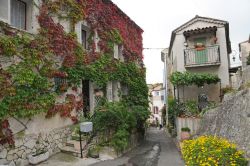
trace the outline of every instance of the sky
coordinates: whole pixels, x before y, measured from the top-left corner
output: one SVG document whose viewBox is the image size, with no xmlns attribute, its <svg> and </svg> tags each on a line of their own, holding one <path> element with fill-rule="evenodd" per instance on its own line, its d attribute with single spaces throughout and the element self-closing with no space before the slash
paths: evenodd
<svg viewBox="0 0 250 166">
<path fill-rule="evenodd" d="M 210 17 L 224 20 L 229 22 L 230 29 L 229 30 L 233 53 L 236 59 L 233 65 L 240 65 L 238 43 L 247 40 L 250 34 L 250 0 L 111 0 L 144 30 L 143 37 L 143 48 L 154 48 L 152 49 L 144 49 L 143 53 L 144 55 L 144 62 L 147 69 L 146 77 L 147 83 L 152 83 L 163 82 L 163 63 L 160 58 L 162 49 L 157 48 L 165 48 L 169 47 L 171 34 L 173 30 L 197 15 L 205 17 Z"/>
</svg>

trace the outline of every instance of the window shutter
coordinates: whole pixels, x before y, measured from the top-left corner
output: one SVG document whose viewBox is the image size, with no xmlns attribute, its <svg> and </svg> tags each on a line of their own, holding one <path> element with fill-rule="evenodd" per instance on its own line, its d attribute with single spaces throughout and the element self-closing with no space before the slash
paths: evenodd
<svg viewBox="0 0 250 166">
<path fill-rule="evenodd" d="M 11 0 L 11 25 L 18 28 L 22 29 L 26 29 L 26 3 L 21 1 L 15 0 Z"/>
<path fill-rule="evenodd" d="M 108 82 L 107 87 L 107 98 L 109 102 L 112 102 L 113 100 L 113 95 L 112 86 L 112 82 Z"/>
<path fill-rule="evenodd" d="M 119 59 L 119 46 L 116 44 L 114 44 L 114 57 L 115 59 Z"/>
<path fill-rule="evenodd" d="M 118 47 L 118 55 L 119 59 L 123 59 L 123 52 L 122 54 L 123 50 L 123 46 L 121 45 L 120 45 Z"/>
<path fill-rule="evenodd" d="M 112 83 L 113 98 L 114 101 L 119 101 L 119 89 L 121 88 L 120 83 L 121 82 L 115 81 L 113 82 Z"/>
<path fill-rule="evenodd" d="M 82 41 L 82 45 L 84 49 L 87 49 L 87 34 L 86 30 L 84 30 L 82 29 L 81 35 Z"/>
<path fill-rule="evenodd" d="M 20 24 L 19 25 L 21 29 L 26 29 L 26 24 L 25 26 L 26 22 L 26 4 L 23 2 L 19 2 L 19 7 L 20 11 L 19 9 L 20 17 Z"/>
</svg>

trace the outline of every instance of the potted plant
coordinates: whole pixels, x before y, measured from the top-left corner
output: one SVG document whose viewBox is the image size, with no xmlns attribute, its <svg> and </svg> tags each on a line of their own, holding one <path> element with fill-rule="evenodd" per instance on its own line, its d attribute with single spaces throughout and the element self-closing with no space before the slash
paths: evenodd
<svg viewBox="0 0 250 166">
<path fill-rule="evenodd" d="M 180 134 L 181 140 L 185 140 L 189 139 L 191 135 L 190 134 L 190 128 L 187 127 L 181 128 L 181 136 Z"/>
<path fill-rule="evenodd" d="M 34 165 L 42 162 L 48 159 L 49 157 L 49 153 L 47 149 L 45 148 L 40 148 L 37 142 L 36 148 L 35 146 L 36 150 L 35 153 L 33 153 L 27 156 L 29 163 Z"/>
<path fill-rule="evenodd" d="M 88 152 L 87 156 L 88 156 L 92 158 L 99 158 L 99 155 L 100 147 L 96 146 L 91 148 L 88 150 Z"/>
<path fill-rule="evenodd" d="M 205 45 L 202 43 L 196 43 L 195 48 L 197 51 L 200 51 L 205 49 Z"/>
</svg>

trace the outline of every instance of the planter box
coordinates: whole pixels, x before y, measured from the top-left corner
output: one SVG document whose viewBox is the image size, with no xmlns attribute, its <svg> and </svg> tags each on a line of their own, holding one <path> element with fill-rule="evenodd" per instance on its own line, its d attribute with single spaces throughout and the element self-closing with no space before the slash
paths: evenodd
<svg viewBox="0 0 250 166">
<path fill-rule="evenodd" d="M 187 140 L 190 139 L 190 132 L 183 131 L 180 133 L 180 137 L 181 141 Z"/>
<path fill-rule="evenodd" d="M 47 153 L 43 153 L 36 156 L 34 156 L 34 154 L 29 155 L 28 158 L 29 163 L 34 165 L 44 161 L 48 159 L 49 157 L 49 152 L 45 152 Z"/>
<path fill-rule="evenodd" d="M 177 117 L 176 120 L 177 137 L 178 140 L 182 139 L 181 138 L 181 128 L 187 127 L 191 130 L 190 134 L 193 135 L 195 135 L 198 130 L 199 130 L 201 121 L 201 118 L 185 118 Z"/>
</svg>

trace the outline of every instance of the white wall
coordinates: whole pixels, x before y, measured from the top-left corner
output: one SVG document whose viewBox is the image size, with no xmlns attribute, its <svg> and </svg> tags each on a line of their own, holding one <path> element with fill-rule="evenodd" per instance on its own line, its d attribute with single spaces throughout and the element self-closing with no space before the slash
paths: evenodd
<svg viewBox="0 0 250 166">
<path fill-rule="evenodd" d="M 173 43 L 172 52 L 173 50 L 174 66 L 174 70 L 176 70 L 182 72 L 186 71 L 186 69 L 184 65 L 184 53 L 185 45 L 184 47 L 185 38 L 183 34 L 183 32 L 188 30 L 206 27 L 213 26 L 217 26 L 217 34 L 216 32 L 217 38 L 218 38 L 217 43 L 220 47 L 220 53 L 221 63 L 219 67 L 214 67 L 212 66 L 208 67 L 204 67 L 204 69 L 200 68 L 195 68 L 191 69 L 193 73 L 194 72 L 200 72 L 205 71 L 207 72 L 211 70 L 211 73 L 218 74 L 222 81 L 222 87 L 227 87 L 225 86 L 230 85 L 229 78 L 229 61 L 226 44 L 226 37 L 224 25 L 220 24 L 210 23 L 206 22 L 198 21 L 187 27 L 178 32 L 177 33 L 175 39 Z"/>
<path fill-rule="evenodd" d="M 10 0 L 0 0 L 0 20 L 5 21 L 3 22 L 9 23 L 10 21 L 9 22 L 10 18 Z"/>
<path fill-rule="evenodd" d="M 240 46 L 241 51 L 240 54 L 241 52 L 242 61 L 242 65 L 243 71 L 246 67 L 247 69 L 247 58 L 250 54 L 250 43 L 248 42 L 243 42 L 245 43 L 241 43 Z"/>
</svg>

